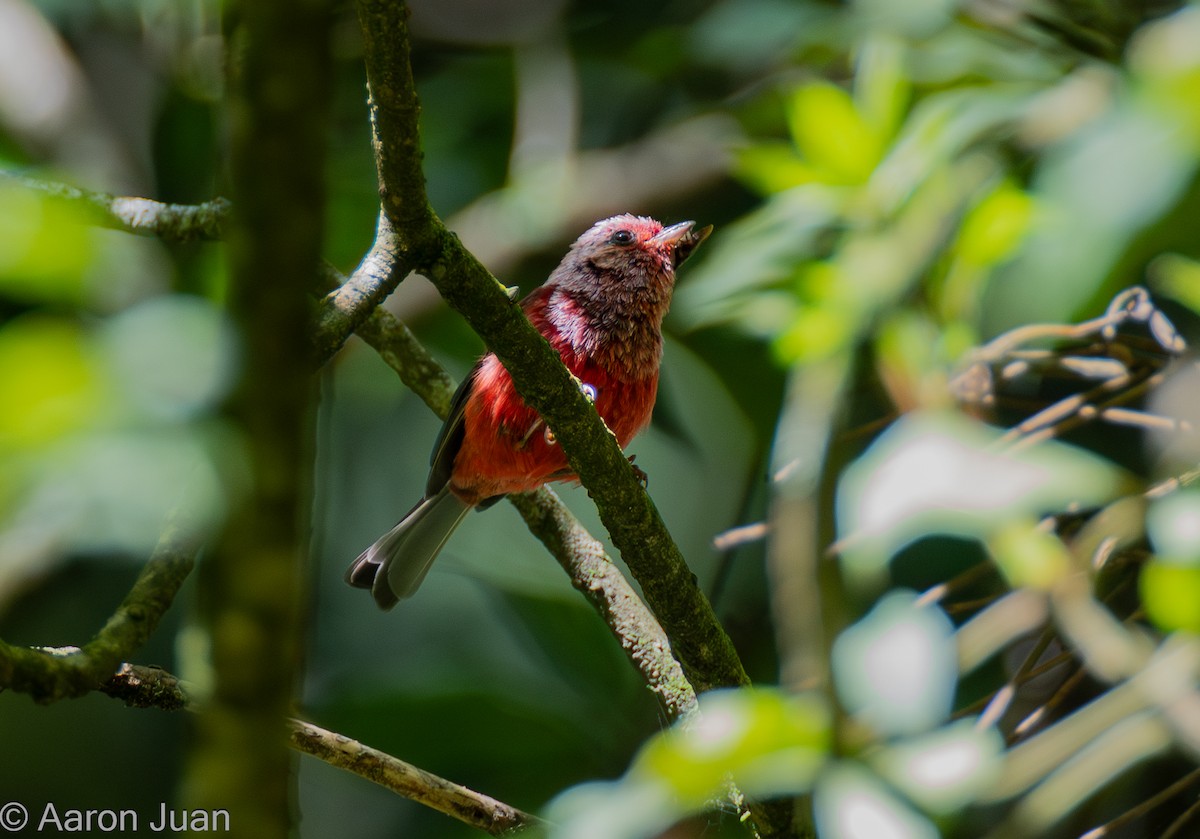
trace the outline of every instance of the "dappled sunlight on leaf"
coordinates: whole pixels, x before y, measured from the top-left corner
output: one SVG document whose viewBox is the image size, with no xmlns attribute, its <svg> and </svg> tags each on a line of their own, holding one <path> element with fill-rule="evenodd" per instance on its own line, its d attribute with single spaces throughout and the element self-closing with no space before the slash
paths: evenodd
<svg viewBox="0 0 1200 839">
<path fill-rule="evenodd" d="M 951 414 L 917 414 L 905 415 L 874 442 L 864 455 L 846 470 L 838 491 L 838 519 L 848 569 L 867 580 L 878 574 L 894 553 L 917 537 L 932 533 L 984 538 L 1013 520 L 1027 519 L 1074 504 L 1097 504 L 1115 495 L 1121 475 L 1111 464 L 1084 451 L 1053 440 L 1015 453 L 995 449 L 1001 432 Z"/>
<path fill-rule="evenodd" d="M 1157 554 L 1140 570 L 1139 587 L 1148 615 L 1164 631 L 1184 631 L 1200 635 L 1200 491 L 1187 490 L 1174 493 L 1152 503 L 1147 512 L 1145 529 Z"/>
<path fill-rule="evenodd" d="M 991 554 L 1010 583 L 1014 586 L 1045 590 L 1049 590 L 1072 570 L 1072 560 L 1061 540 L 1052 533 L 1037 529 L 1035 521 L 1031 518 L 1027 520 L 1016 518 L 1012 522 L 1002 525 L 987 537 L 987 544 Z"/>
<path fill-rule="evenodd" d="M 862 119 L 850 95 L 829 83 L 815 83 L 800 87 L 792 95 L 788 109 L 788 122 L 794 142 L 801 156 L 812 168 L 815 179 L 831 184 L 861 184 L 867 179 L 878 162 L 883 139 Z"/>
<path fill-rule="evenodd" d="M 737 151 L 737 173 L 751 187 L 764 194 L 769 195 L 818 180 L 818 174 L 814 168 L 797 155 L 794 147 L 782 143 L 756 145 Z"/>
<path fill-rule="evenodd" d="M 971 718 L 957 721 L 924 735 L 885 746 L 879 753 L 870 758 L 870 764 L 889 782 L 926 810 L 935 814 L 948 814 L 967 806 L 998 776 L 1004 747 L 1003 737 L 993 728 L 980 730 Z"/>
<path fill-rule="evenodd" d="M 952 624 L 938 608 L 918 606 L 913 592 L 895 591 L 885 596 L 868 615 L 840 635 L 833 646 L 833 671 L 838 694 L 846 710 L 884 737 L 918 733 L 930 730 L 945 719 L 952 705 L 957 677 L 957 662 Z"/>
<path fill-rule="evenodd" d="M 1182 490 L 1152 502 L 1146 514 L 1146 525 L 1147 533 L 1156 551 L 1160 556 L 1171 557 L 1182 563 L 1200 562 L 1200 490 Z"/>
<path fill-rule="evenodd" d="M 1200 314 L 1200 262 L 1176 253 L 1167 253 L 1156 257 L 1147 270 L 1152 288 L 1188 307 L 1193 312 Z"/>
<path fill-rule="evenodd" d="M 821 777 L 814 794 L 814 808 L 818 833 L 821 839 L 923 839 L 937 839 L 939 834 L 934 824 L 903 802 L 876 778 L 865 770 L 851 763 L 842 763 L 833 767 Z"/>
<path fill-rule="evenodd" d="M 700 719 L 678 727 L 649 742 L 631 766 L 630 778 L 658 779 L 668 784 L 686 807 L 697 807 L 720 793 L 731 776 L 745 794 L 758 798 L 797 792 L 808 787 L 828 748 L 828 713 L 822 701 L 814 695 L 789 696 L 770 690 L 727 690 L 704 694 L 700 700 Z"/>
<path fill-rule="evenodd" d="M 809 789 L 825 759 L 830 744 L 830 716 L 823 700 L 813 694 L 789 695 L 770 689 L 720 690 L 700 696 L 700 717 L 683 722 L 650 739 L 635 758 L 626 776 L 609 784 L 588 784 L 568 791 L 553 802 L 547 816 L 554 825 L 550 837 L 622 839 L 653 836 L 692 813 L 703 811 L 728 795 L 732 782 L 744 796 L 763 798 L 800 793 Z"/>
<path fill-rule="evenodd" d="M 1143 568 L 1139 579 L 1141 595 L 1148 615 L 1164 631 L 1184 631 L 1200 635 L 1200 562 L 1182 563 L 1152 559 Z"/>
</svg>

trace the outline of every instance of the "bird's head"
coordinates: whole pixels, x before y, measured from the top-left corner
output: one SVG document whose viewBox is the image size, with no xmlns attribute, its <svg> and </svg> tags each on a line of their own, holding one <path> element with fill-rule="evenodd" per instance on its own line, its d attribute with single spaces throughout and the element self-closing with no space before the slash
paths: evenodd
<svg viewBox="0 0 1200 839">
<path fill-rule="evenodd" d="M 587 297 L 598 293 L 606 298 L 636 296 L 641 292 L 659 292 L 651 297 L 669 299 L 676 269 L 712 231 L 711 225 L 696 229 L 693 221 L 685 221 L 665 228 L 658 220 L 624 213 L 598 222 L 577 239 L 552 277 L 553 281 Z"/>
<path fill-rule="evenodd" d="M 609 218 L 596 223 L 575 242 L 571 249 L 588 259 L 598 267 L 605 268 L 635 263 L 651 268 L 665 268 L 673 272 L 711 232 L 712 226 L 696 229 L 693 221 L 687 221 L 665 227 L 655 219 L 627 214 Z"/>
</svg>

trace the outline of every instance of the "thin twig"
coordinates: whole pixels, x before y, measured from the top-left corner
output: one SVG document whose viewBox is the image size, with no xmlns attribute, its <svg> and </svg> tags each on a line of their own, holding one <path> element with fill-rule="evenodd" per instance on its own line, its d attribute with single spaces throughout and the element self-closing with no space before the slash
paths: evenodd
<svg viewBox="0 0 1200 839">
<path fill-rule="evenodd" d="M 81 189 L 65 184 L 41 180 L 7 171 L 0 171 L 0 183 L 9 183 L 59 201 L 83 208 L 92 215 L 98 225 L 138 235 L 152 236 L 171 241 L 220 240 L 231 211 L 230 201 L 220 197 L 199 204 L 189 205 L 166 203 L 145 198 L 122 196 Z"/>
<path fill-rule="evenodd" d="M 973 565 L 949 580 L 931 587 L 921 594 L 916 601 L 916 605 L 921 608 L 937 604 L 953 593 L 967 587 L 987 575 L 996 573 L 995 564 L 989 561 L 984 561 Z"/>
<path fill-rule="evenodd" d="M 722 532 L 713 537 L 712 542 L 713 548 L 718 551 L 728 551 L 738 547 L 764 540 L 770 531 L 768 525 L 765 521 L 734 527 Z"/>
<path fill-rule="evenodd" d="M 1004 686 L 994 694 L 992 700 L 987 703 L 976 724 L 981 729 L 988 727 L 999 720 L 1015 696 L 1016 687 L 1024 680 L 1031 678 L 1029 674 L 1056 636 L 1053 628 L 1047 627 L 1027 655 L 1017 670 Z"/>
<path fill-rule="evenodd" d="M 1082 665 L 1065 680 L 1048 700 L 1024 717 L 1014 728 L 1012 734 L 1008 739 L 1010 746 L 1026 738 L 1038 730 L 1056 708 L 1063 703 L 1066 699 L 1087 676 L 1088 672 Z M 1054 666 L 1069 658 L 1073 658 L 1073 653 L 1063 653 L 1046 663 Z"/>
<path fill-rule="evenodd" d="M 402 796 L 495 836 L 511 835 L 539 822 L 537 818 L 514 807 L 433 774 L 411 764 L 349 738 L 304 721 L 292 719 L 288 721 L 291 746 L 297 750 L 371 781 Z"/>
<path fill-rule="evenodd" d="M 1183 830 L 1190 821 L 1200 816 L 1200 800 L 1197 800 L 1186 810 L 1168 826 L 1159 839 L 1176 839 L 1183 836 Z"/>
</svg>

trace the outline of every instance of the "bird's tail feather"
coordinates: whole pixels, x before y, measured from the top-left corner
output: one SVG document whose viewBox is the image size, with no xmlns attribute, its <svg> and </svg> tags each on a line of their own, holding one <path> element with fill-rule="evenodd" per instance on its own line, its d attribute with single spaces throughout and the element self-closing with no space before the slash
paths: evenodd
<svg viewBox="0 0 1200 839">
<path fill-rule="evenodd" d="M 361 554 L 346 573 L 346 580 L 352 586 L 370 589 L 377 604 L 384 610 L 392 609 L 399 600 L 415 593 L 441 549 L 470 508 L 450 492 L 447 486 L 431 497 L 423 499 L 396 525 Z"/>
</svg>

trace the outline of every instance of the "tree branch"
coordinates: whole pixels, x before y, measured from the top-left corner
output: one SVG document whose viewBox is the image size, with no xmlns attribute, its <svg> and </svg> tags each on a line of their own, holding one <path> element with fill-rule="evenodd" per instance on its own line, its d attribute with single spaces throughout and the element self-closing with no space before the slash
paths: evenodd
<svg viewBox="0 0 1200 839">
<path fill-rule="evenodd" d="M 670 640 L 601 545 L 572 514 L 550 488 L 543 487 L 535 492 L 511 496 L 509 500 L 520 513 L 531 531 L 546 547 L 567 573 L 574 587 L 585 596 L 604 620 L 671 720 L 689 717 L 697 708 L 695 691 L 672 653 Z"/>
<path fill-rule="evenodd" d="M 85 190 L 64 184 L 44 181 L 5 171 L 0 171 L 0 183 L 7 182 L 60 201 L 84 208 L 91 212 L 98 225 L 138 235 L 159 237 L 164 240 L 182 242 L 220 239 L 231 212 L 231 202 L 221 197 L 199 204 L 187 205 L 165 203 L 145 198 L 116 196 L 105 193 Z"/>
<path fill-rule="evenodd" d="M 396 231 L 410 240 L 415 269 L 429 277 L 449 304 L 462 314 L 504 364 L 523 398 L 541 415 L 561 443 L 572 468 L 595 501 L 602 520 L 666 632 L 690 681 L 699 690 L 750 683 L 735 650 L 653 505 L 616 442 L 557 355 L 505 293 L 499 282 L 467 251 L 428 206 L 417 138 L 418 103 L 409 64 L 410 51 L 404 4 L 379 0 L 359 0 L 382 204 Z"/>
<path fill-rule="evenodd" d="M 116 670 L 119 664 L 143 645 L 156 628 L 191 569 L 201 542 L 200 532 L 178 512 L 168 522 L 153 553 L 127 595 L 107 623 L 84 647 L 34 648 L 15 646 L 0 640 L 0 686 L 30 695 L 38 702 L 46 703 L 85 695 Z"/>
<path fill-rule="evenodd" d="M 404 761 L 344 736 L 297 719 L 287 719 L 287 726 L 290 746 L 295 750 L 362 777 L 404 797 L 496 836 L 511 834 L 539 821 L 535 817 L 490 797 L 449 781 Z M 190 698 L 182 682 L 172 674 L 160 668 L 124 663 L 117 673 L 95 688 L 101 692 L 123 701 L 127 706 L 175 711 L 190 708 Z"/>
<path fill-rule="evenodd" d="M 312 454 L 310 411 L 313 402 L 311 305 L 307 294 L 319 280 L 324 225 L 326 154 L 332 71 L 331 0 L 243 0 L 232 5 L 243 45 L 229 92 L 230 172 L 235 210 L 228 234 L 229 310 L 241 338 L 240 376 L 227 410 L 245 441 L 251 490 L 232 514 L 222 538 L 203 566 L 198 594 L 203 626 L 211 643 L 213 691 L 201 699 L 182 785 L 187 808 L 237 810 L 240 834 L 282 839 L 292 832 L 293 773 L 283 720 L 291 708 L 301 669 Z"/>
<path fill-rule="evenodd" d="M 495 836 L 509 835 L 539 821 L 536 817 L 497 800 L 442 778 L 413 765 L 351 739 L 303 721 L 289 719 L 290 739 L 292 747 L 332 765 L 363 777 L 400 795 Z"/>
<path fill-rule="evenodd" d="M 373 246 L 350 277 L 342 282 L 325 297 L 318 315 L 314 336 L 314 346 L 318 363 L 323 364 L 333 357 L 346 341 L 371 315 L 376 308 L 398 285 L 411 270 L 411 264 L 406 258 L 400 242 L 386 214 L 380 212 Z"/>
<path fill-rule="evenodd" d="M 670 720 L 691 720 L 698 711 L 696 693 L 671 651 L 670 640 L 600 544 L 579 522 L 549 487 L 544 486 L 535 492 L 509 496 L 509 500 L 521 514 L 530 530 L 560 563 L 575 588 L 585 596 L 607 624 L 631 662 L 644 679 Z M 747 802 L 732 781 L 729 788 L 730 799 L 744 817 L 749 818 L 758 830 L 754 835 L 785 836 L 792 816 L 788 802 Z"/>
</svg>

